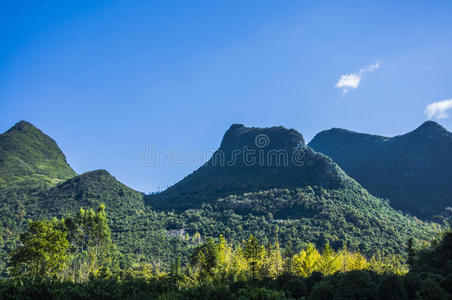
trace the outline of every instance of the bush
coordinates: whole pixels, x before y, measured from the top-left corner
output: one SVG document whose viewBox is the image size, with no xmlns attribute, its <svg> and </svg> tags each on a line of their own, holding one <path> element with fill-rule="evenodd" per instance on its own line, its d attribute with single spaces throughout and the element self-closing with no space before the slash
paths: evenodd
<svg viewBox="0 0 452 300">
<path fill-rule="evenodd" d="M 447 295 L 441 287 L 436 282 L 431 279 L 427 279 L 423 284 L 421 290 L 420 290 L 418 299 L 433 300 L 443 300 L 448 299 Z"/>
<path fill-rule="evenodd" d="M 310 293 L 310 295 L 309 299 L 312 300 L 328 300 L 333 299 L 335 294 L 334 291 L 334 287 L 330 281 L 322 281 L 322 282 L 315 284 Z"/>
<path fill-rule="evenodd" d="M 370 299 L 374 298 L 376 291 L 376 284 L 372 279 L 368 272 L 356 271 L 350 271 L 350 272 L 339 274 L 333 277 L 334 282 L 335 280 L 334 286 L 336 287 L 335 292 L 336 297 L 343 299 Z"/>
<path fill-rule="evenodd" d="M 402 280 L 399 276 L 395 275 L 387 275 L 382 278 L 378 287 L 377 292 L 377 299 L 385 300 L 400 299 L 406 299 L 407 297 L 403 284 Z"/>
<path fill-rule="evenodd" d="M 307 288 L 305 283 L 303 279 L 299 278 L 295 278 L 290 280 L 283 284 L 282 289 L 288 292 L 286 294 L 288 297 L 299 298 L 307 295 Z"/>
<path fill-rule="evenodd" d="M 423 281 L 420 275 L 416 273 L 408 273 L 403 279 L 404 288 L 409 299 L 414 299 L 419 291 L 423 284 Z"/>
<path fill-rule="evenodd" d="M 442 280 L 440 284 L 443 289 L 448 293 L 452 295 L 452 274 L 449 274 Z"/>
</svg>

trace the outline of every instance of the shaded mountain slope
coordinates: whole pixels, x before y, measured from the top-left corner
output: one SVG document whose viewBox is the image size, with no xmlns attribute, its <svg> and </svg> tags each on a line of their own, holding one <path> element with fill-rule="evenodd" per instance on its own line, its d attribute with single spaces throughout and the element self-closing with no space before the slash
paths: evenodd
<svg viewBox="0 0 452 300">
<path fill-rule="evenodd" d="M 343 168 L 349 175 L 355 179 L 374 195 L 390 199 L 392 207 L 426 218 L 445 212 L 445 208 L 452 206 L 452 186 L 449 181 L 452 176 L 452 133 L 433 121 L 427 121 L 412 132 L 391 138 L 353 132 L 341 129 L 333 129 L 321 132 L 314 137 L 308 146 L 329 156 Z"/>
</svg>

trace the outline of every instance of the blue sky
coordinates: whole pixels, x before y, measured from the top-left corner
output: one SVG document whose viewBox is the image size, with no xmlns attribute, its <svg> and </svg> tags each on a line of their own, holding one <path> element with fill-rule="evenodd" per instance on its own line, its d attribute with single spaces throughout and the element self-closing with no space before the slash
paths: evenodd
<svg viewBox="0 0 452 300">
<path fill-rule="evenodd" d="M 447 113 L 452 105 L 452 73 L 452 3 L 447 1 L 162 1 L 24 1 L 1 1 L 0 22 L 0 128 L 3 132 L 20 120 L 30 121 L 56 140 L 73 168 L 79 173 L 100 168 L 106 169 L 125 184 L 144 192 L 162 190 L 192 172 L 210 151 L 217 148 L 226 129 L 233 123 L 242 123 L 248 126 L 266 126 L 281 125 L 299 130 L 308 141 L 320 130 L 336 127 L 391 136 L 404 133 L 415 128 L 428 118 L 436 119 L 450 131 L 452 122 Z M 161 153 L 162 162 L 145 160 L 146 152 Z M 169 152 L 178 154 L 180 159 L 168 161 Z"/>
</svg>

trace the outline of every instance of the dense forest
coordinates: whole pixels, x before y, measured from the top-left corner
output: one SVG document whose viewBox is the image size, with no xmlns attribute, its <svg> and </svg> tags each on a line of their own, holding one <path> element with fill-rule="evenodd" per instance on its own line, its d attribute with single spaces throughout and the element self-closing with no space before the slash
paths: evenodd
<svg viewBox="0 0 452 300">
<path fill-rule="evenodd" d="M 95 298 L 128 299 L 244 299 L 438 299 L 449 299 L 452 294 L 452 231 L 445 231 L 427 247 L 417 249 L 410 239 L 406 261 L 401 261 L 396 256 L 376 257 L 367 258 L 358 252 L 349 250 L 346 246 L 335 252 L 328 243 L 319 251 L 312 243 L 297 252 L 288 244 L 283 251 L 276 235 L 274 243 L 263 243 L 253 235 L 238 243 L 229 243 L 221 234 L 217 239 L 210 238 L 193 249 L 187 260 L 188 264 L 182 264 L 180 257 L 174 260 L 168 270 L 151 263 L 137 263 L 125 268 L 119 264 L 117 247 L 112 243 L 105 206 L 101 205 L 96 211 L 80 209 L 77 215 L 29 222 L 28 228 L 20 237 L 21 244 L 10 253 L 12 279 L 0 281 L 0 299 L 50 299 L 91 299 Z"/>
</svg>

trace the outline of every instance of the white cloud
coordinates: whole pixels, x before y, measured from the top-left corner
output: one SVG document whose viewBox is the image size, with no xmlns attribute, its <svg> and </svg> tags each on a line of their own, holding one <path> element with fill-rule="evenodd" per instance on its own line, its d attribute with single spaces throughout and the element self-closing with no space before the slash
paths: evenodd
<svg viewBox="0 0 452 300">
<path fill-rule="evenodd" d="M 348 88 L 357 88 L 359 85 L 361 77 L 357 74 L 344 74 L 346 75 L 342 75 L 339 80 L 336 84 L 336 88 L 340 88 L 342 89 L 344 93 L 348 92 Z"/>
<path fill-rule="evenodd" d="M 361 69 L 356 73 L 340 75 L 342 76 L 340 78 L 334 87 L 339 88 L 345 93 L 347 93 L 349 89 L 356 89 L 359 85 L 363 74 L 367 72 L 372 72 L 379 68 L 380 66 L 380 62 L 371 65 L 369 65 Z"/>
<path fill-rule="evenodd" d="M 431 103 L 427 105 L 424 112 L 427 116 L 428 118 L 432 118 L 433 117 L 439 120 L 442 119 L 448 118 L 448 116 L 447 111 L 451 109 L 452 109 L 452 99 L 449 99 L 445 100 Z"/>
</svg>

